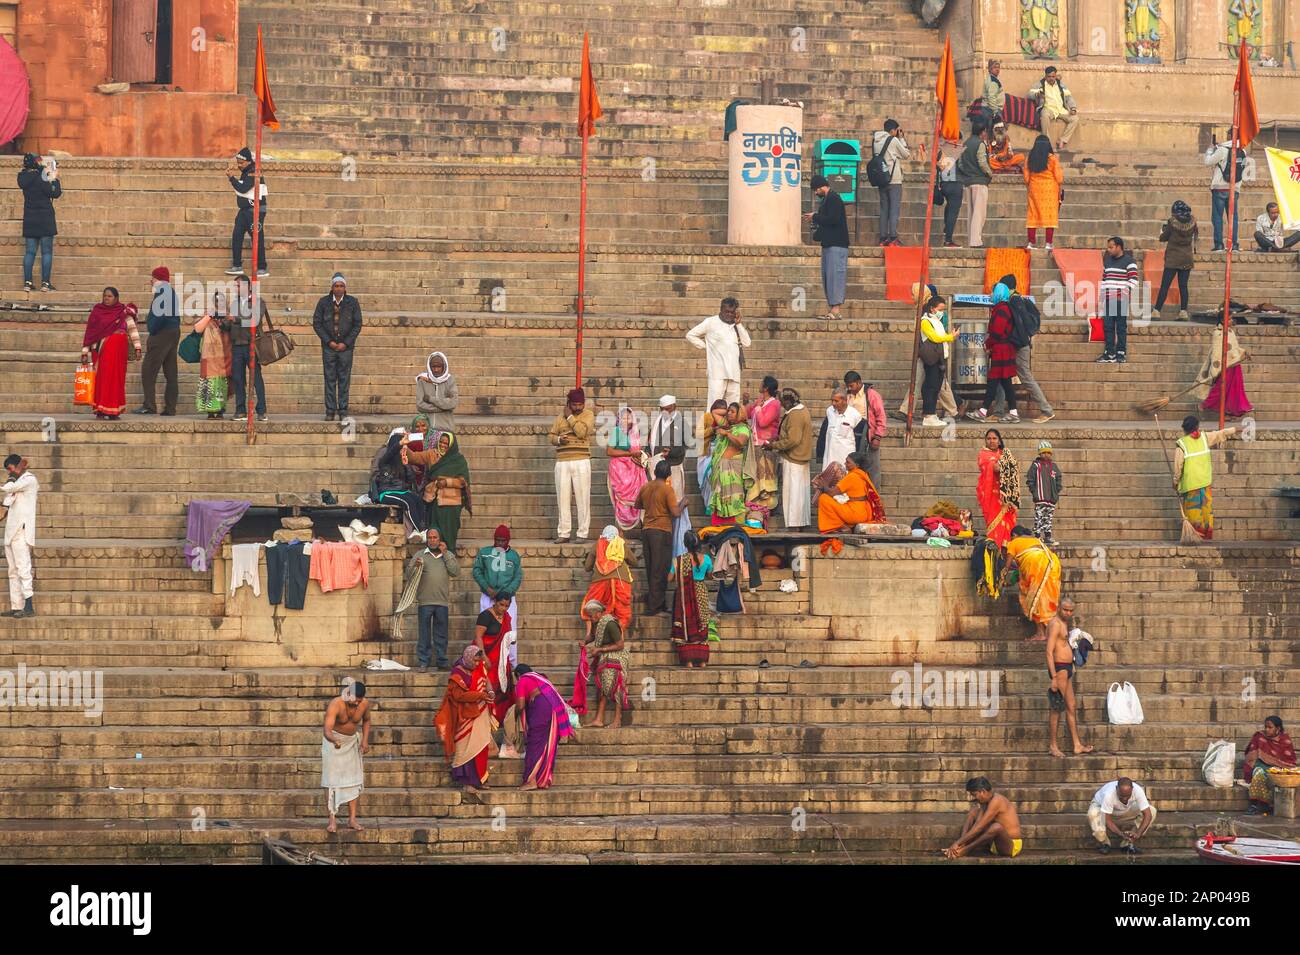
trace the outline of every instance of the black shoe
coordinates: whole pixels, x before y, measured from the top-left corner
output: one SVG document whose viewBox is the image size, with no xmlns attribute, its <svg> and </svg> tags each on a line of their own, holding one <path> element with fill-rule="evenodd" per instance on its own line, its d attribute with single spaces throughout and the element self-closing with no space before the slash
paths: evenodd
<svg viewBox="0 0 1300 955">
<path fill-rule="evenodd" d="M 243 267 L 239 264 L 234 264 L 225 270 L 225 275 L 239 275 L 243 274 Z"/>
<path fill-rule="evenodd" d="M 336 417 L 335 413 L 331 412 L 327 412 L 324 417 L 324 420 L 328 422 L 330 421 L 334 421 Z"/>
<path fill-rule="evenodd" d="M 176 411 L 162 411 L 159 416 L 176 416 Z"/>
<path fill-rule="evenodd" d="M 1212 252 L 1221 252 L 1225 251 L 1224 246 L 1220 245 L 1214 245 L 1210 251 Z"/>
<path fill-rule="evenodd" d="M 33 282 L 29 280 L 24 282 L 24 290 L 29 293 L 35 291 L 35 286 Z"/>
<path fill-rule="evenodd" d="M 1112 848 L 1108 842 L 1099 845 L 1098 850 L 1099 854 L 1104 855 L 1108 855 L 1111 851 Z"/>
<path fill-rule="evenodd" d="M 33 598 L 26 598 L 24 608 L 12 614 L 13 618 L 29 618 L 35 616 L 35 612 L 33 606 Z"/>
<path fill-rule="evenodd" d="M 1108 353 L 1104 353 L 1095 360 L 1095 363 L 1117 363 L 1117 357 Z"/>
<path fill-rule="evenodd" d="M 1115 361 L 1118 363 L 1127 363 L 1126 353 L 1120 350 L 1115 357 Z"/>
<path fill-rule="evenodd" d="M 57 289 L 49 282 L 47 281 L 42 283 L 41 292 L 53 292 Z"/>
<path fill-rule="evenodd" d="M 268 417 L 266 413 L 262 412 L 257 414 L 257 421 L 264 423 L 268 421 Z"/>
<path fill-rule="evenodd" d="M 156 412 L 152 409 L 141 407 L 143 408 L 136 409 L 133 413 L 138 415 L 155 414 Z"/>
</svg>

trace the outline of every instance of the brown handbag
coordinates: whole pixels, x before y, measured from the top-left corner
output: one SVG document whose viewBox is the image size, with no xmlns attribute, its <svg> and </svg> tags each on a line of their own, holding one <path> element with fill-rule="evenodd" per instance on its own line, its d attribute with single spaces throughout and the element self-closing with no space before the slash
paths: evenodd
<svg viewBox="0 0 1300 955">
<path fill-rule="evenodd" d="M 264 316 L 265 331 L 259 331 L 254 340 L 254 347 L 257 364 L 261 366 L 266 366 L 276 363 L 289 355 L 295 347 L 291 338 L 285 333 L 274 328 L 269 313 Z"/>
</svg>

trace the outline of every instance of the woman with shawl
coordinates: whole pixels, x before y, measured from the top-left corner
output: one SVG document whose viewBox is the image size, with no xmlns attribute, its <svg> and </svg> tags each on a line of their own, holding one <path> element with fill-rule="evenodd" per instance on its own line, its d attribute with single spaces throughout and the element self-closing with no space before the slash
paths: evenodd
<svg viewBox="0 0 1300 955">
<path fill-rule="evenodd" d="M 779 488 L 778 473 L 778 455 L 767 447 L 777 436 L 782 411 L 778 397 L 780 389 L 778 380 L 769 374 L 762 381 L 759 399 L 747 405 L 745 412 L 751 428 L 752 439 L 750 451 L 755 479 L 747 497 L 747 510 L 758 512 L 764 524 L 776 506 Z"/>
<path fill-rule="evenodd" d="M 521 790 L 527 791 L 550 788 L 552 781 L 559 740 L 574 734 L 563 699 L 548 679 L 524 664 L 515 668 L 517 699 L 521 730 L 525 740 L 525 749 Z"/>
<path fill-rule="evenodd" d="M 91 310 L 83 338 L 81 357 L 82 364 L 93 363 L 96 372 L 92 407 L 97 418 L 115 420 L 126 410 L 125 380 L 128 357 L 128 339 L 136 360 L 142 356 L 142 350 L 135 320 L 138 311 L 135 304 L 120 304 L 118 289 L 107 286 L 103 291 L 101 303 L 95 305 Z"/>
<path fill-rule="evenodd" d="M 1000 548 L 1005 547 L 1017 520 L 1019 503 L 1019 469 L 1016 460 L 1006 448 L 999 431 L 990 428 L 985 435 L 985 447 L 980 451 L 978 460 L 979 472 L 977 496 L 986 524 L 986 537 L 996 543 Z"/>
<path fill-rule="evenodd" d="M 450 673 L 442 704 L 433 721 L 450 764 L 452 780 L 463 787 L 465 792 L 477 792 L 486 788 L 489 771 L 489 759 L 493 749 L 493 719 L 489 707 L 495 696 L 489 683 L 483 652 L 479 646 L 470 644 Z"/>
<path fill-rule="evenodd" d="M 583 643 L 584 655 L 590 647 L 590 657 L 587 661 L 588 671 L 594 668 L 599 695 L 597 714 L 594 722 L 587 724 L 592 728 L 603 728 L 607 702 L 613 705 L 612 729 L 621 726 L 621 711 L 630 708 L 627 686 L 630 655 L 624 636 L 616 618 L 605 610 L 599 601 L 592 600 L 583 608 L 587 621 L 587 636 Z"/>
<path fill-rule="evenodd" d="M 1254 410 L 1245 390 L 1242 363 L 1250 357 L 1240 346 L 1234 328 L 1228 328 L 1228 356 L 1226 373 L 1223 368 L 1223 325 L 1221 320 L 1212 337 L 1210 351 L 1198 374 L 1196 396 L 1203 398 L 1200 407 L 1203 411 L 1218 413 L 1221 401 L 1225 400 L 1225 414 L 1227 418 L 1239 418 Z M 1221 397 L 1221 389 L 1227 385 L 1226 400 Z"/>
<path fill-rule="evenodd" d="M 843 530 L 852 531 L 857 524 L 874 524 L 887 523 L 882 502 L 869 476 L 862 467 L 861 454 L 854 452 L 846 457 L 847 472 L 832 489 L 818 497 L 818 524 L 820 533 L 827 534 Z"/>
<path fill-rule="evenodd" d="M 425 371 L 416 376 L 417 392 L 416 407 L 426 419 L 428 429 L 450 432 L 455 432 L 454 413 L 459 397 L 456 381 L 450 372 L 448 362 L 444 353 L 436 351 L 429 354 Z"/>
<path fill-rule="evenodd" d="M 710 656 L 709 637 L 710 608 L 706 581 L 712 569 L 712 559 L 702 547 L 698 536 L 693 530 L 685 534 L 686 551 L 675 560 L 676 587 L 674 594 L 671 640 L 678 654 L 679 662 L 688 668 L 705 667 Z"/>
<path fill-rule="evenodd" d="M 206 413 L 210 420 L 223 418 L 228 392 L 228 383 L 232 368 L 232 352 L 228 335 L 223 326 L 226 310 L 223 295 L 219 291 L 214 294 L 212 312 L 201 317 L 195 324 L 194 330 L 202 336 L 200 347 L 199 379 L 196 397 L 196 410 L 200 413 Z"/>
<path fill-rule="evenodd" d="M 697 476 L 706 515 L 712 514 L 711 503 L 713 490 L 712 483 L 712 456 L 708 451 L 712 449 L 717 429 L 727 422 L 727 402 L 717 398 L 703 415 L 698 430 L 699 447 L 703 450 L 697 457 Z"/>
<path fill-rule="evenodd" d="M 993 303 L 984 343 L 990 357 L 990 363 L 985 393 L 982 404 L 978 409 L 967 414 L 967 418 L 977 421 L 987 421 L 1000 387 L 1007 402 L 1008 411 L 1000 420 L 1008 422 L 1020 422 L 1013 380 L 1017 374 L 1016 360 L 1017 348 L 1013 341 L 1014 321 L 1009 303 L 1011 291 L 1005 283 L 999 282 L 993 289 L 991 297 Z"/>
<path fill-rule="evenodd" d="M 1059 558 L 1041 541 L 1023 527 L 1018 525 L 1012 528 L 1012 536 L 1006 545 L 1007 560 L 1003 570 L 1004 577 L 1014 561 L 1018 571 L 1019 601 L 1024 616 L 1036 625 L 1036 633 L 1029 638 L 1030 642 L 1046 641 L 1046 625 L 1057 613 L 1061 587 L 1061 566 Z"/>
<path fill-rule="evenodd" d="M 462 508 L 472 515 L 472 503 L 468 463 L 461 452 L 455 435 L 447 430 L 425 434 L 424 447 L 431 450 L 412 450 L 409 445 L 403 448 L 402 459 L 404 464 L 424 466 L 422 496 L 428 510 L 428 526 L 437 528 L 450 549 L 455 549 L 461 523 Z"/>
<path fill-rule="evenodd" d="M 387 441 L 372 458 L 370 469 L 369 497 L 377 503 L 402 507 L 411 538 L 419 540 L 428 526 L 426 508 L 423 499 L 414 489 L 417 485 L 414 469 L 402 460 L 402 454 L 409 439 L 405 429 L 394 428 Z"/>
<path fill-rule="evenodd" d="M 606 447 L 606 454 L 609 459 L 607 475 L 608 490 L 614 509 L 615 522 L 621 530 L 632 530 L 641 524 L 642 513 L 635 505 L 638 493 L 648 481 L 645 468 L 646 456 L 633 411 L 625 405 L 619 408 L 617 424 Z"/>
<path fill-rule="evenodd" d="M 633 554 L 626 549 L 625 540 L 614 525 L 607 525 L 585 559 L 585 568 L 593 573 L 592 581 L 582 601 L 581 618 L 586 621 L 592 620 L 585 608 L 593 601 L 599 602 L 606 611 L 614 615 L 624 633 L 628 630 L 632 616 L 632 582 L 630 566 L 636 566 L 636 560 Z"/>
<path fill-rule="evenodd" d="M 742 405 L 733 402 L 728 406 L 725 421 L 716 426 L 710 458 L 710 512 L 713 525 L 730 525 L 745 516 L 747 491 L 754 484 L 752 468 L 746 473 L 749 460 L 748 447 L 752 432 L 745 419 Z"/>
<path fill-rule="evenodd" d="M 1243 766 L 1244 777 L 1249 783 L 1249 805 L 1247 813 L 1251 815 L 1268 815 L 1272 810 L 1274 798 L 1274 785 L 1268 771 L 1271 767 L 1292 768 L 1297 765 L 1296 751 L 1289 735 L 1285 733 L 1281 718 L 1275 715 L 1266 718 L 1263 730 L 1254 734 L 1246 750 Z"/>
<path fill-rule="evenodd" d="M 498 724 L 503 720 L 506 713 L 515 701 L 511 680 L 510 657 L 515 634 L 508 608 L 514 595 L 507 593 L 498 593 L 490 607 L 479 614 L 476 620 L 474 643 L 484 651 L 487 674 L 495 694 L 492 710 Z"/>
</svg>

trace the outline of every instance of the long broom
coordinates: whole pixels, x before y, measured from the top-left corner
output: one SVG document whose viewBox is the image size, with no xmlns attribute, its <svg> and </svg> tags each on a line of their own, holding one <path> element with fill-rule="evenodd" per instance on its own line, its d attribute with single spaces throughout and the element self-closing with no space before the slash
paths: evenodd
<svg viewBox="0 0 1300 955">
<path fill-rule="evenodd" d="M 1188 394 L 1204 383 L 1198 381 L 1174 395 L 1161 397 L 1133 405 L 1132 409 L 1140 414 L 1149 415 L 1154 415 L 1165 408 L 1174 401 Z"/>
</svg>

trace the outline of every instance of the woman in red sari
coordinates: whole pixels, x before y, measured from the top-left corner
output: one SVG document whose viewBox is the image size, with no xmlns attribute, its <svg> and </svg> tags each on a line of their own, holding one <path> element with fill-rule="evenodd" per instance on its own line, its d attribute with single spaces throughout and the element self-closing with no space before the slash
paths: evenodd
<svg viewBox="0 0 1300 955">
<path fill-rule="evenodd" d="M 451 671 L 442 704 L 433 721 L 442 741 L 445 753 L 451 767 L 451 778 L 467 792 L 486 789 L 489 772 L 489 759 L 493 746 L 493 726 L 490 709 L 494 696 L 486 671 L 483 651 L 478 645 L 471 644 Z"/>
<path fill-rule="evenodd" d="M 513 674 L 509 642 L 514 640 L 513 624 L 508 609 L 514 594 L 498 593 L 489 608 L 481 612 L 477 618 L 474 644 L 483 650 L 486 658 L 487 671 L 495 697 L 492 706 L 492 712 L 498 724 L 502 722 L 506 714 L 515 701 L 513 690 Z"/>
<path fill-rule="evenodd" d="M 990 428 L 986 433 L 986 446 L 979 453 L 979 477 L 976 494 L 986 523 L 986 537 L 1004 548 L 1017 521 L 1019 502 L 1019 469 L 1015 458 L 1007 451 L 999 431 Z"/>
<path fill-rule="evenodd" d="M 1274 787 L 1268 771 L 1271 767 L 1292 768 L 1297 766 L 1297 755 L 1291 739 L 1284 731 L 1282 720 L 1277 716 L 1270 716 L 1265 719 L 1263 731 L 1255 733 L 1247 747 L 1243 763 L 1244 777 L 1249 783 L 1249 815 L 1268 815 L 1273 810 Z"/>
<path fill-rule="evenodd" d="M 92 406 L 97 418 L 115 420 L 126 410 L 125 382 L 128 357 L 128 339 L 137 361 L 141 356 L 142 350 L 135 320 L 137 309 L 134 304 L 120 304 L 118 289 L 106 286 L 102 294 L 102 301 L 91 309 L 83 339 L 81 358 L 83 364 L 93 362 L 96 372 Z"/>
<path fill-rule="evenodd" d="M 592 581 L 582 601 L 580 615 L 585 622 L 592 620 L 585 608 L 591 601 L 597 601 L 617 619 L 624 634 L 628 632 L 632 617 L 632 580 L 630 566 L 636 566 L 636 558 L 626 547 L 626 543 L 620 531 L 613 525 L 606 525 L 595 545 L 585 558 L 586 569 L 593 572 Z"/>
<path fill-rule="evenodd" d="M 674 594 L 671 640 L 682 665 L 688 668 L 702 668 L 707 665 L 710 655 L 709 635 L 710 615 L 709 597 L 706 580 L 712 569 L 712 559 L 702 546 L 698 536 L 694 531 L 687 531 L 684 537 L 685 552 L 677 557 L 675 563 L 676 588 Z"/>
</svg>

